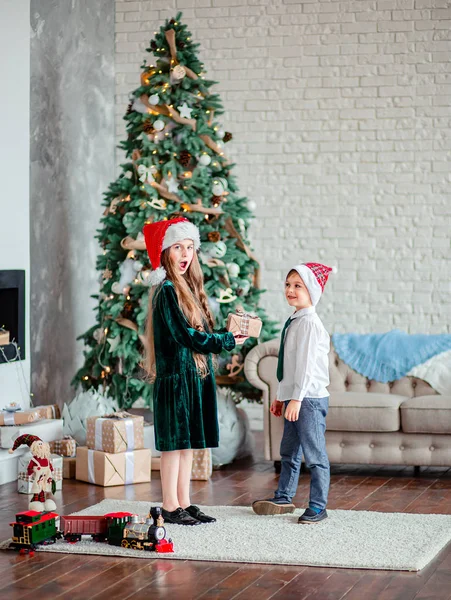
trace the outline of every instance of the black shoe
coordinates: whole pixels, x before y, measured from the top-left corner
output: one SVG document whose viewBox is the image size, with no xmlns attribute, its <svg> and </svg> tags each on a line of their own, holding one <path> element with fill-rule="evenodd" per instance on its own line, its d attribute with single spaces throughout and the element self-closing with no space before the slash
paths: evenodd
<svg viewBox="0 0 451 600">
<path fill-rule="evenodd" d="M 216 522 L 216 518 L 207 515 L 201 511 L 198 507 L 194 505 L 190 505 L 185 509 L 184 510 L 192 517 L 196 519 L 202 523 L 211 523 Z"/>
<path fill-rule="evenodd" d="M 290 501 L 286 499 L 282 498 L 272 498 L 270 499 L 253 501 L 252 508 L 255 513 L 259 515 L 277 515 L 282 514 L 293 513 L 295 509 L 295 505 Z"/>
<path fill-rule="evenodd" d="M 162 514 L 164 521 L 168 524 L 172 524 L 187 525 L 192 526 L 201 524 L 201 521 L 193 517 L 180 507 L 173 511 L 168 511 L 162 508 Z"/>
<path fill-rule="evenodd" d="M 327 518 L 328 516 L 326 509 L 324 509 L 317 513 L 313 510 L 311 508 L 307 508 L 303 514 L 299 517 L 298 522 L 300 524 L 310 524 L 317 523 Z"/>
</svg>

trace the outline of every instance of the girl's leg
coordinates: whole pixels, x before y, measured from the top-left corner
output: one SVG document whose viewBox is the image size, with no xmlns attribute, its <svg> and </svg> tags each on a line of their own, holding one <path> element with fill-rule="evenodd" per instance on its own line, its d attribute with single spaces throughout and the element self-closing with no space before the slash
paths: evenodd
<svg viewBox="0 0 451 600">
<path fill-rule="evenodd" d="M 178 483 L 181 458 L 181 453 L 180 449 L 175 451 L 166 451 L 161 453 L 160 468 L 160 473 L 162 484 L 163 508 L 167 511 L 171 512 L 177 509 L 180 505 L 178 494 Z"/>
<path fill-rule="evenodd" d="M 190 481 L 193 458 L 193 449 L 180 450 L 180 456 L 178 476 L 177 494 L 180 503 L 179 505 L 184 509 L 191 505 L 190 498 Z"/>
</svg>

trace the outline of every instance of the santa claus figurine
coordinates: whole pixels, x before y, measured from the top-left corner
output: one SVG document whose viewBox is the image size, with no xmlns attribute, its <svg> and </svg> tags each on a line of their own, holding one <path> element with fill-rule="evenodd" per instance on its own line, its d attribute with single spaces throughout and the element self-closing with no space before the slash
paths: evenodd
<svg viewBox="0 0 451 600">
<path fill-rule="evenodd" d="M 33 510 L 39 512 L 48 511 L 52 511 L 56 509 L 56 505 L 52 497 L 53 487 L 53 480 L 52 476 L 53 468 L 50 458 L 50 448 L 48 443 L 43 441 L 38 436 L 27 434 L 23 434 L 17 438 L 9 452 L 13 453 L 16 449 L 22 445 L 29 445 L 32 456 L 27 468 L 27 475 L 32 477 L 32 491 L 33 495 L 29 505 L 29 510 Z"/>
</svg>

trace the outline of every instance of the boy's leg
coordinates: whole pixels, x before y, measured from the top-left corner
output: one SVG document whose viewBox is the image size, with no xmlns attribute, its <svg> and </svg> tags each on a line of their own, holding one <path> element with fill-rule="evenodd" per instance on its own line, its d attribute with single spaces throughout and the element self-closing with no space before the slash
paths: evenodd
<svg viewBox="0 0 451 600">
<path fill-rule="evenodd" d="M 299 478 L 302 451 L 297 422 L 290 422 L 284 419 L 284 430 L 280 450 L 282 467 L 278 487 L 273 498 L 253 502 L 252 507 L 255 513 L 261 515 L 268 515 L 292 513 L 295 509 L 292 499 L 296 492 Z"/>
<path fill-rule="evenodd" d="M 312 399 L 314 398 L 306 398 L 303 400 L 299 418 L 301 439 L 306 465 L 310 469 L 311 475 L 310 495 L 309 508 L 316 512 L 324 511 L 326 507 L 330 482 L 330 467 L 326 449 L 325 433 L 326 429 L 326 417 L 328 409 L 328 398 Z"/>
<path fill-rule="evenodd" d="M 280 448 L 281 460 L 281 471 L 279 479 L 278 487 L 275 493 L 275 498 L 281 498 L 291 502 L 296 493 L 299 479 L 303 450 L 301 444 L 299 426 L 299 421 L 293 422 L 284 419 L 284 430 Z"/>
</svg>

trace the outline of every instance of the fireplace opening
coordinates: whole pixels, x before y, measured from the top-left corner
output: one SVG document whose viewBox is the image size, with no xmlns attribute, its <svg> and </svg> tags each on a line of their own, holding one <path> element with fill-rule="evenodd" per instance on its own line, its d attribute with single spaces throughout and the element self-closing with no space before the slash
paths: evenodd
<svg viewBox="0 0 451 600">
<path fill-rule="evenodd" d="M 16 359 L 17 352 L 13 343 L 14 340 L 20 348 L 20 359 L 24 360 L 26 356 L 25 339 L 25 271 L 21 270 L 0 270 L 0 340 L 7 342 L 9 336 L 9 343 L 1 343 L 0 363 Z"/>
</svg>

